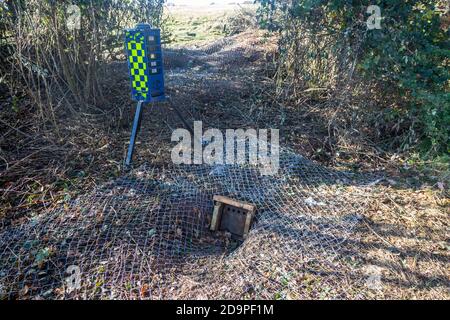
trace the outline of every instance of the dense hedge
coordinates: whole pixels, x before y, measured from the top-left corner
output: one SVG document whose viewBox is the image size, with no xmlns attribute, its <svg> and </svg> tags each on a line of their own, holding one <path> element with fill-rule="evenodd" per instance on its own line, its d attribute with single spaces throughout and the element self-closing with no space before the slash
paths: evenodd
<svg viewBox="0 0 450 320">
<path fill-rule="evenodd" d="M 279 31 L 283 36 L 280 45 L 281 53 L 288 54 L 293 47 L 293 42 L 302 42 L 308 33 L 313 40 L 324 34 L 329 35 L 326 46 L 321 52 L 309 53 L 313 55 L 322 55 L 325 63 L 331 59 L 329 52 L 339 55 L 350 55 L 357 58 L 354 71 L 360 78 L 377 84 L 377 94 L 385 98 L 376 100 L 385 105 L 385 116 L 387 120 L 396 119 L 408 125 L 408 137 L 401 146 L 406 149 L 414 147 L 426 154 L 450 153 L 450 117 L 449 68 L 450 50 L 448 21 L 449 15 L 447 2 L 434 0 L 372 0 L 368 1 L 346 0 L 296 0 L 292 1 L 274 0 L 256 0 L 261 4 L 259 14 L 261 24 L 270 29 Z M 369 30 L 366 23 L 370 16 L 367 10 L 369 5 L 378 5 L 381 10 L 381 29 Z M 312 75 L 300 68 L 294 77 L 300 85 L 304 85 L 301 80 Z M 281 61 L 280 68 L 286 68 L 286 64 Z M 345 50 L 335 50 L 345 44 Z M 316 45 L 312 50 L 318 50 Z"/>
</svg>

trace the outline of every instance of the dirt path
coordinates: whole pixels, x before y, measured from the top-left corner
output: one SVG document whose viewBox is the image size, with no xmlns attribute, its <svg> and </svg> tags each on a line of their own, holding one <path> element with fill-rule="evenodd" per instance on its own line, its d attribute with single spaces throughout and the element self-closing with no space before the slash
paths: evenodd
<svg viewBox="0 0 450 320">
<path fill-rule="evenodd" d="M 248 33 L 220 40 L 211 44 L 186 47 L 166 48 L 165 53 L 166 79 L 167 94 L 169 98 L 168 102 L 149 108 L 145 111 L 142 124 L 141 141 L 142 145 L 137 152 L 137 163 L 157 162 L 164 163 L 171 159 L 153 159 L 149 153 L 153 151 L 153 158 L 170 154 L 168 147 L 172 131 L 177 128 L 184 128 L 183 124 L 170 109 L 176 105 L 188 122 L 202 121 L 205 129 L 210 128 L 224 129 L 229 128 L 244 128 L 248 127 L 257 128 L 263 124 L 265 129 L 275 122 L 267 123 L 267 117 L 271 110 L 263 111 L 261 107 L 256 105 L 257 99 L 263 99 L 265 85 L 268 81 L 270 59 L 274 53 L 275 47 L 274 39 L 265 39 L 262 33 L 247 32 Z"/>
</svg>

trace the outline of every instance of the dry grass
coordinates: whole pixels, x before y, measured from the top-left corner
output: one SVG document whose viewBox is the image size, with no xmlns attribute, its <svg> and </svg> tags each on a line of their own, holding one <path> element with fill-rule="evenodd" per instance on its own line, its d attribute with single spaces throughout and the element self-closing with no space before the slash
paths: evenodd
<svg viewBox="0 0 450 320">
<path fill-rule="evenodd" d="M 365 227 L 360 231 L 361 241 L 360 245 L 362 254 L 367 264 L 378 266 L 382 270 L 383 288 L 378 292 L 374 292 L 368 297 L 403 299 L 449 299 L 450 280 L 449 269 L 450 254 L 449 249 L 449 224 L 450 202 L 446 193 L 426 188 L 415 190 L 403 187 L 379 186 L 375 188 L 373 204 L 367 214 Z"/>
</svg>

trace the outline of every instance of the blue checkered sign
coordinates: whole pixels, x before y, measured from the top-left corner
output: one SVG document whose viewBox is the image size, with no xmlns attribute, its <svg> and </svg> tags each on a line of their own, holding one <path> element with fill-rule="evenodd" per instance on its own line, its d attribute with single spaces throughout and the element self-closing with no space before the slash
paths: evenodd
<svg viewBox="0 0 450 320">
<path fill-rule="evenodd" d="M 165 97 L 164 86 L 164 76 L 160 29 L 153 29 L 147 24 L 139 24 L 133 29 L 126 30 L 126 39 L 125 44 L 130 74 L 132 92 L 133 100 L 141 102 L 163 101 Z"/>
</svg>

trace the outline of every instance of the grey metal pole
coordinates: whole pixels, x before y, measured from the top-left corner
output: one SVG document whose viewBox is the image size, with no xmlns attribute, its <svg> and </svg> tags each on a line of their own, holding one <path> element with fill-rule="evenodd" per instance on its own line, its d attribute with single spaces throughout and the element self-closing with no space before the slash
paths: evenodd
<svg viewBox="0 0 450 320">
<path fill-rule="evenodd" d="M 139 101 L 137 105 L 133 126 L 132 133 L 130 140 L 127 157 L 126 159 L 125 166 L 128 167 L 131 165 L 136 139 L 139 128 L 141 117 L 143 103 L 145 102 Z"/>
</svg>

